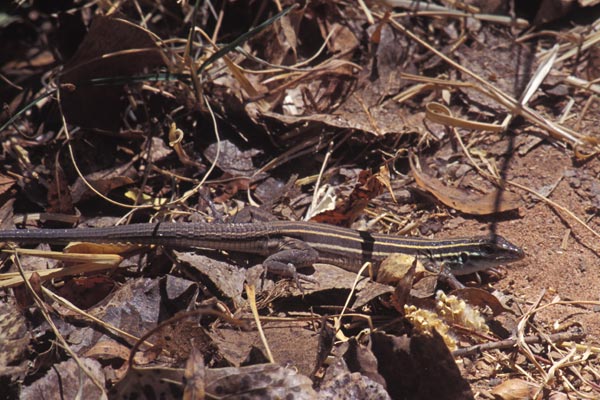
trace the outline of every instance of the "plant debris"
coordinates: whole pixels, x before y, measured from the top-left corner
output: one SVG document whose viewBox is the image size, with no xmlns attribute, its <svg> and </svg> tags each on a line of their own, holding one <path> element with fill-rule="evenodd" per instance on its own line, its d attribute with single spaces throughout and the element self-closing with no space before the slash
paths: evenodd
<svg viewBox="0 0 600 400">
<path fill-rule="evenodd" d="M 500 234 L 523 248 L 528 257 L 507 267 L 457 277 L 465 287 L 453 290 L 444 279 L 444 264 L 431 266 L 429 254 L 393 255 L 379 265 L 366 263 L 359 274 L 323 263 L 301 269 L 299 280 L 279 278 L 261 266 L 266 257 L 207 249 L 82 243 L 39 245 L 3 244 L 0 277 L 0 376 L 7 398 L 368 398 L 457 399 L 484 398 L 599 398 L 600 323 L 597 317 L 599 277 L 600 144 L 599 37 L 598 1 L 564 2 L 558 7 L 497 1 L 458 3 L 390 0 L 383 2 L 120 2 L 53 4 L 19 2 L 3 7 L 0 31 L 1 166 L 0 171 L 1 229 L 97 227 L 161 221 L 194 222 L 312 221 L 391 235 L 440 239 Z"/>
</svg>

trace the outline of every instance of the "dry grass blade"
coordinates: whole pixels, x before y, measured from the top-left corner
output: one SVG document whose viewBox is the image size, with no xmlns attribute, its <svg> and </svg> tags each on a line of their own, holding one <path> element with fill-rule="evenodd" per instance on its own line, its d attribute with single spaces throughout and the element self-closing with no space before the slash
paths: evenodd
<svg viewBox="0 0 600 400">
<path fill-rule="evenodd" d="M 360 279 L 362 278 L 364 271 L 368 270 L 371 277 L 373 277 L 372 266 L 371 262 L 366 262 L 356 274 L 356 277 L 353 285 L 345 301 L 344 305 L 340 314 L 334 320 L 334 328 L 337 337 L 341 340 L 348 340 L 343 334 L 341 330 L 341 325 L 344 314 L 351 301 L 352 297 Z"/>
<path fill-rule="evenodd" d="M 74 276 L 113 269 L 121 262 L 122 257 L 114 255 L 107 255 L 97 258 L 102 261 L 94 262 L 88 262 L 82 263 L 72 266 L 34 271 L 27 271 L 25 274 L 25 279 L 29 279 L 33 273 L 38 274 L 43 282 L 66 277 Z M 18 286 L 24 283 L 23 277 L 18 272 L 0 274 L 0 288 L 10 288 Z M 76 255 L 72 258 L 77 259 L 81 262 L 82 256 L 89 258 L 96 258 L 95 255 L 82 254 Z M 18 254 L 24 254 L 23 250 L 19 250 Z M 57 257 L 49 257 L 52 258 L 59 258 Z"/>
<path fill-rule="evenodd" d="M 465 11 L 453 9 L 447 7 L 424 1 L 404 0 L 383 0 L 384 3 L 391 7 L 400 7 L 411 10 L 409 12 L 400 14 L 394 14 L 393 17 L 404 16 L 422 16 L 441 17 L 462 18 L 469 17 L 483 21 L 486 21 L 498 24 L 511 25 L 523 30 L 531 25 L 527 20 L 520 18 L 515 18 L 508 16 L 480 13 L 476 7 L 470 6 L 465 6 L 471 9 Z"/>
<path fill-rule="evenodd" d="M 581 134 L 570 129 L 559 125 L 545 118 L 538 113 L 526 106 L 520 106 L 517 100 L 501 92 L 488 84 L 483 87 L 469 83 L 452 81 L 441 80 L 433 78 L 423 77 L 402 73 L 402 77 L 420 82 L 435 83 L 443 87 L 466 87 L 477 91 L 489 97 L 508 109 L 512 114 L 521 116 L 530 122 L 544 129 L 553 137 L 565 141 L 575 147 L 580 146 L 591 145 L 595 148 L 598 144 L 595 138 Z M 478 76 L 473 74 L 470 76 Z"/>
<path fill-rule="evenodd" d="M 238 37 L 233 41 L 216 52 L 203 62 L 196 72 L 196 74 L 201 76 L 202 72 L 209 66 L 217 60 L 231 51 L 254 35 L 267 27 L 277 20 L 289 13 L 291 11 L 299 7 L 299 4 L 294 4 L 282 11 L 244 34 Z"/>
<path fill-rule="evenodd" d="M 566 44 L 560 46 L 561 54 L 557 59 L 558 63 L 564 61 L 581 53 L 581 52 L 591 48 L 593 46 L 597 45 L 600 40 L 600 19 L 598 19 L 588 28 L 591 33 L 583 34 L 581 38 L 576 41 L 570 41 Z"/>
<path fill-rule="evenodd" d="M 258 332 L 266 352 L 268 358 L 271 363 L 275 363 L 271 350 L 263 330 L 261 321 L 256 304 L 256 294 L 254 286 L 250 285 L 245 285 L 245 290 L 249 300 L 249 304 L 255 321 Z"/>
<path fill-rule="evenodd" d="M 473 130 L 495 132 L 500 132 L 506 129 L 501 125 L 467 120 L 453 116 L 449 109 L 445 105 L 433 102 L 426 105 L 426 115 L 427 119 L 433 122 L 441 124 L 446 126 Z"/>
<path fill-rule="evenodd" d="M 565 79 L 565 82 L 579 88 L 590 91 L 600 96 L 600 84 L 594 82 L 598 82 L 598 80 L 594 81 L 588 81 L 574 76 L 570 76 Z"/>
</svg>

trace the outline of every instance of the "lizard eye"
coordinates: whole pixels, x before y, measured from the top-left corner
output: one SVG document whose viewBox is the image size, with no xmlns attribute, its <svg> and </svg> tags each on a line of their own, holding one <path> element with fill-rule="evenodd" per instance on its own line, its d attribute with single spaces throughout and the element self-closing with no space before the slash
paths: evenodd
<svg viewBox="0 0 600 400">
<path fill-rule="evenodd" d="M 469 260 L 469 254 L 465 252 L 461 252 L 459 256 L 460 263 L 462 264 L 466 264 Z"/>
<path fill-rule="evenodd" d="M 481 248 L 482 252 L 486 254 L 492 254 L 494 251 L 495 250 L 493 246 L 489 244 L 485 244 L 481 246 Z"/>
</svg>

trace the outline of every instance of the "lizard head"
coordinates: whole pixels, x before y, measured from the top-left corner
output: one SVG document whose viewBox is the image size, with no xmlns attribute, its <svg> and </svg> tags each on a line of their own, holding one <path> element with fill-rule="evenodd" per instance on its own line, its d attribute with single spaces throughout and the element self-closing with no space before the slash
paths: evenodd
<svg viewBox="0 0 600 400">
<path fill-rule="evenodd" d="M 524 251 L 501 236 L 496 235 L 484 236 L 473 239 L 469 246 L 464 251 L 460 251 L 450 262 L 453 275 L 464 275 L 484 270 L 520 260 L 525 257 Z"/>
</svg>

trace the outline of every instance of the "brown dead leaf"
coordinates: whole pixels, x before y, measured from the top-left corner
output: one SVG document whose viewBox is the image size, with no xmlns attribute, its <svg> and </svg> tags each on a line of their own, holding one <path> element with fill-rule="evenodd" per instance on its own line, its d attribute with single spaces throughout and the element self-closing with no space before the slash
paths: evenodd
<svg viewBox="0 0 600 400">
<path fill-rule="evenodd" d="M 213 163 L 223 171 L 235 177 L 242 176 L 248 177 L 254 174 L 257 169 L 252 159 L 262 154 L 261 150 L 255 149 L 243 149 L 233 142 L 228 140 L 224 140 L 217 143 L 211 144 L 204 150 L 203 154 L 210 163 Z"/>
<path fill-rule="evenodd" d="M 130 358 L 130 348 L 114 341 L 110 340 L 103 340 L 98 342 L 91 348 L 85 352 L 85 356 L 99 360 L 105 360 L 118 359 L 126 361 Z M 145 352 L 137 352 L 134 357 L 134 361 L 135 365 L 146 365 L 156 360 L 157 352 L 152 349 Z"/>
<path fill-rule="evenodd" d="M 3 174 L 0 174 L 0 195 L 4 194 L 6 192 L 14 185 L 16 181 L 14 178 L 7 176 Z"/>
<path fill-rule="evenodd" d="M 14 228 L 14 221 L 13 223 L 14 217 L 13 208 L 15 203 L 15 199 L 13 198 L 8 200 L 0 205 L 0 228 L 5 229 L 10 229 Z"/>
<path fill-rule="evenodd" d="M 96 275 L 98 276 L 82 277 L 77 277 L 66 281 L 65 284 L 57 289 L 57 293 L 82 309 L 87 309 L 98 303 L 112 292 L 115 286 L 115 282 L 111 279 L 102 275 Z"/>
<path fill-rule="evenodd" d="M 24 310 L 30 306 L 34 304 L 34 297 L 27 286 L 23 285 L 12 289 L 19 309 Z M 40 298 L 44 297 L 42 293 L 41 284 L 41 280 L 40 276 L 37 272 L 33 272 L 30 277 L 29 282 L 33 290 Z"/>
<path fill-rule="evenodd" d="M 439 279 L 439 274 L 434 273 L 429 271 L 425 271 L 420 279 L 413 284 L 411 291 L 411 295 L 413 298 L 422 299 L 430 298 L 434 294 L 438 284 Z"/>
<path fill-rule="evenodd" d="M 350 370 L 359 372 L 369 378 L 373 381 L 379 383 L 384 389 L 386 385 L 385 380 L 378 372 L 378 362 L 370 347 L 357 341 L 356 338 L 351 338 L 348 348 L 344 355 L 344 359 L 348 365 Z"/>
<path fill-rule="evenodd" d="M 519 379 L 510 379 L 498 385 L 492 389 L 491 393 L 497 400 L 508 400 L 531 399 L 537 391 L 538 387 L 532 383 Z"/>
<path fill-rule="evenodd" d="M 160 307 L 164 305 L 165 298 L 161 295 L 160 282 L 155 279 L 145 279 L 140 278 L 128 281 L 112 293 L 108 300 L 91 308 L 88 312 L 102 320 L 107 324 L 137 335 L 155 328 L 163 312 Z M 98 335 L 98 329 L 92 326 L 79 328 L 71 332 L 69 338 L 72 348 L 76 351 L 85 351 L 101 340 L 107 340 L 106 336 Z"/>
<path fill-rule="evenodd" d="M 394 307 L 398 312 L 403 313 L 404 307 L 407 303 L 409 299 L 414 279 L 418 261 L 416 257 L 403 254 L 392 254 L 382 262 L 377 275 L 377 282 L 384 283 L 395 286 L 395 290 L 391 300 Z"/>
<path fill-rule="evenodd" d="M 109 397 L 113 399 L 127 399 L 138 398 L 143 387 L 143 392 L 146 398 L 161 399 L 180 399 L 183 395 L 183 386 L 174 383 L 181 382 L 183 377 L 183 370 L 174 368 L 156 367 L 154 368 L 142 368 L 128 369 L 124 377 L 117 384 L 113 386 L 109 392 Z"/>
<path fill-rule="evenodd" d="M 51 51 L 43 51 L 36 53 L 26 60 L 21 60 L 11 61 L 2 66 L 4 71 L 17 70 L 21 70 L 34 67 L 39 68 L 44 67 L 48 67 L 54 64 L 57 61 Z"/>
<path fill-rule="evenodd" d="M 321 28 L 324 39 L 328 36 L 324 34 L 334 32 L 327 44 L 330 51 L 335 54 L 340 53 L 348 54 L 349 59 L 353 51 L 359 46 L 360 42 L 352 31 L 345 25 L 336 22 L 332 23 L 326 20 L 324 22 L 327 28 L 323 27 Z"/>
<path fill-rule="evenodd" d="M 165 66 L 161 51 L 155 43 L 155 39 L 146 31 L 130 22 L 110 17 L 95 16 L 92 26 L 74 56 L 65 66 L 61 79 L 61 84 L 67 84 L 75 90 L 60 89 L 61 103 L 68 122 L 76 125 L 107 130 L 118 130 L 120 123 L 120 116 L 123 109 L 122 100 L 124 93 L 122 84 L 93 86 L 90 81 L 95 78 L 130 77 L 142 72 Z"/>
<path fill-rule="evenodd" d="M 406 278 L 407 276 L 411 277 L 410 285 L 412 286 L 412 279 L 415 273 L 417 265 L 415 257 L 410 255 L 397 253 L 399 254 L 393 254 L 386 258 L 381 264 L 377 273 L 377 282 L 390 285 L 394 285 Z"/>
<path fill-rule="evenodd" d="M 567 16 L 576 6 L 577 1 L 573 0 L 542 0 L 537 6 L 537 12 L 533 21 L 533 23 L 537 26 L 543 25 Z"/>
<path fill-rule="evenodd" d="M 128 360 L 130 353 L 129 348 L 123 345 L 113 341 L 100 341 L 91 348 L 85 352 L 85 356 L 97 359 L 102 359 L 106 360 L 108 359 L 117 358 L 123 360 Z"/>
<path fill-rule="evenodd" d="M 162 327 L 151 337 L 155 342 L 157 347 L 167 352 L 172 360 L 183 361 L 188 358 L 192 348 L 197 348 L 208 360 L 220 358 L 216 344 L 212 340 L 210 336 L 202 326 L 199 326 L 197 320 L 189 318 L 178 322 L 175 324 L 169 324 Z"/>
<path fill-rule="evenodd" d="M 49 175 L 47 186 L 48 191 L 47 195 L 48 205 L 45 212 L 54 213 L 74 214 L 73 203 L 69 186 L 63 168 L 58 164 L 54 164 L 53 173 Z"/>
<path fill-rule="evenodd" d="M 255 344 L 259 342 L 258 334 L 254 331 L 248 331 L 226 327 L 222 327 L 217 330 L 212 330 L 209 334 L 218 349 L 220 356 L 228 365 L 239 366 L 251 358 L 257 358 L 251 354 L 255 351 Z"/>
<path fill-rule="evenodd" d="M 230 177 L 230 175 L 226 173 L 220 178 L 227 181 L 223 184 L 219 184 L 213 200 L 216 203 L 224 203 L 234 197 L 237 193 L 241 191 L 243 192 L 247 190 L 251 187 L 252 179 L 243 177 L 235 178 Z"/>
<path fill-rule="evenodd" d="M 314 267 L 314 273 L 309 276 L 316 281 L 319 285 L 313 285 L 307 282 L 304 286 L 305 291 L 304 295 L 317 295 L 320 293 L 324 296 L 317 296 L 321 305 L 326 304 L 343 304 L 347 296 L 347 291 L 353 287 L 356 280 L 356 273 L 347 271 L 338 267 L 327 264 L 316 264 Z M 351 305 L 352 309 L 360 308 L 372 300 L 384 294 L 393 292 L 393 287 L 375 282 L 366 276 L 361 276 L 358 281 L 355 293 L 356 298 Z M 296 294 L 300 295 L 299 290 Z M 340 292 L 340 289 L 344 290 Z"/>
<path fill-rule="evenodd" d="M 492 311 L 493 315 L 495 316 L 507 311 L 512 313 L 512 310 L 506 308 L 498 298 L 492 294 L 482 289 L 473 287 L 466 287 L 466 288 L 454 290 L 450 293 L 464 300 L 471 305 L 476 306 L 482 309 L 489 307 Z"/>
<path fill-rule="evenodd" d="M 287 89 L 286 98 L 295 97 L 293 111 L 288 109 L 290 116 L 265 111 L 263 114 L 289 124 L 310 121 L 324 123 L 331 126 L 365 131 L 380 136 L 391 132 L 396 133 L 405 131 L 405 125 L 414 126 L 418 124 L 408 120 L 415 113 L 404 112 L 397 103 L 382 100 L 386 95 L 397 92 L 402 85 L 399 74 L 413 60 L 407 56 L 408 41 L 388 26 L 382 23 L 382 27 L 369 29 L 369 35 L 379 35 L 378 44 L 370 51 L 376 58 L 367 62 L 372 68 L 349 63 L 344 60 L 331 59 L 324 62 L 311 71 L 281 86 Z M 355 33 L 342 30 L 340 34 L 350 47 L 355 45 Z M 326 36 L 327 28 L 330 23 L 329 17 L 327 23 L 317 19 L 321 26 L 322 36 Z M 302 98 L 293 95 L 291 87 L 298 93 L 302 93 Z M 336 31 L 331 38 L 334 42 L 331 46 L 335 46 Z M 342 49 L 342 52 L 351 51 L 352 47 Z"/>
<path fill-rule="evenodd" d="M 379 177 L 379 173 L 374 175 L 368 170 L 364 170 L 359 173 L 358 182 L 349 197 L 345 201 L 337 203 L 334 210 L 326 210 L 314 216 L 310 221 L 349 227 L 359 216 L 363 214 L 364 210 L 371 200 L 381 194 L 383 187 L 382 183 L 383 177 Z"/>
<path fill-rule="evenodd" d="M 296 58 L 298 42 L 297 33 L 305 11 L 302 7 L 289 12 L 286 16 L 282 17 L 279 21 L 251 38 L 248 43 L 260 58 L 267 60 L 271 63 L 278 65 L 292 65 L 296 63 Z"/>
<path fill-rule="evenodd" d="M 179 263 L 185 263 L 189 264 L 190 268 L 197 271 L 211 281 L 224 297 L 232 300 L 235 307 L 241 307 L 247 303 L 242 297 L 244 284 L 248 279 L 248 270 L 222 261 L 216 260 L 194 252 L 185 252 L 175 251 L 174 254 Z"/>
<path fill-rule="evenodd" d="M 135 169 L 131 168 L 131 164 L 124 164 L 110 169 L 99 171 L 86 175 L 85 178 L 97 191 L 105 195 L 114 189 L 132 184 L 137 177 Z M 79 176 L 72 186 L 71 193 L 74 204 L 96 196 L 83 181 Z"/>
<path fill-rule="evenodd" d="M 511 192 L 504 190 L 492 192 L 485 195 L 477 195 L 466 192 L 460 189 L 447 186 L 440 181 L 430 176 L 423 172 L 416 156 L 410 155 L 409 160 L 412 174 L 419 188 L 434 195 L 441 202 L 450 207 L 467 214 L 478 215 L 486 215 L 519 209 L 520 197 Z M 500 198 L 498 202 L 498 195 Z"/>
<path fill-rule="evenodd" d="M 401 110 L 399 106 L 386 104 L 387 107 L 381 106 L 371 107 L 364 101 L 355 96 L 351 96 L 344 104 L 342 108 L 336 110 L 335 114 L 329 113 L 318 113 L 302 116 L 285 115 L 269 111 L 260 111 L 264 116 L 276 119 L 286 124 L 296 124 L 301 123 L 314 122 L 318 125 L 323 124 L 333 127 L 363 131 L 377 136 L 381 136 L 392 133 L 403 133 L 411 126 L 422 126 L 424 113 L 420 112 L 403 115 L 405 112 Z M 337 95 L 339 103 L 339 92 L 332 92 Z M 330 81 L 330 84 L 336 80 Z"/>
<path fill-rule="evenodd" d="M 200 400 L 205 398 L 205 367 L 202 354 L 194 347 L 193 347 L 185 366 L 184 377 L 184 387 L 183 400 Z"/>
<path fill-rule="evenodd" d="M 438 274 L 428 271 L 421 262 L 413 256 L 402 254 L 393 254 L 385 259 L 381 264 L 377 273 L 377 282 L 384 284 L 396 286 L 393 302 L 395 307 L 399 312 L 403 312 L 403 307 L 406 303 L 409 295 L 418 298 L 428 298 L 432 296 L 435 291 L 439 277 Z"/>
<path fill-rule="evenodd" d="M 76 398 L 95 399 L 105 396 L 100 390 L 81 369 L 75 360 L 71 359 L 58 364 L 54 364 L 52 368 L 48 369 L 43 378 L 36 380 L 28 386 L 24 387 L 20 395 L 21 398 L 29 399 L 56 398 L 72 399 Z M 92 377 L 104 387 L 105 378 L 100 363 L 90 358 L 81 358 L 82 365 Z"/>
<path fill-rule="evenodd" d="M 286 321 L 271 321 L 263 327 L 265 335 L 274 359 L 280 362 L 284 360 L 291 363 L 300 374 L 307 375 L 311 374 L 314 370 L 320 343 L 320 337 L 316 333 L 312 324 L 305 321 L 297 321 L 290 320 Z M 257 339 L 254 345 L 259 348 L 262 347 Z M 293 342 L 289 338 L 294 338 Z"/>
</svg>

